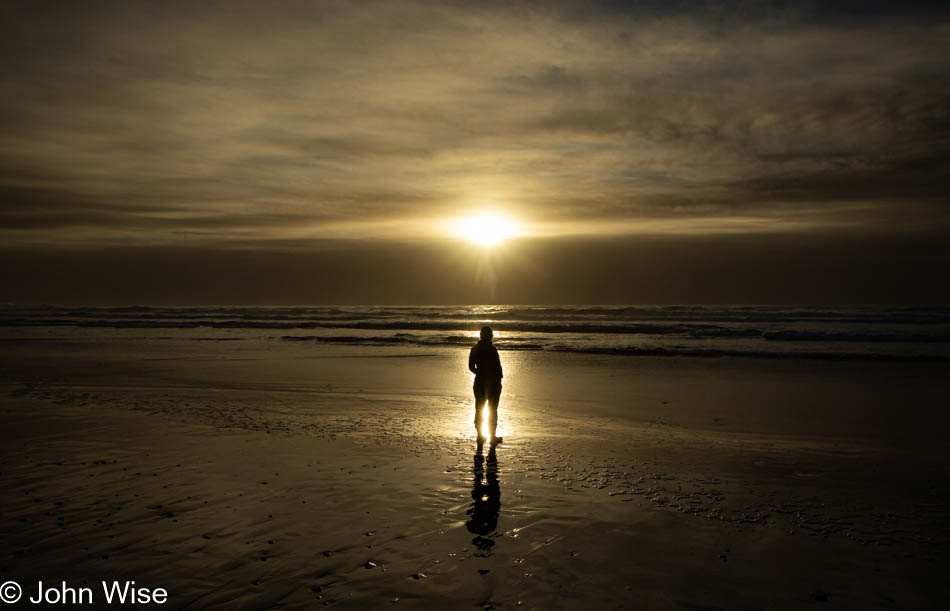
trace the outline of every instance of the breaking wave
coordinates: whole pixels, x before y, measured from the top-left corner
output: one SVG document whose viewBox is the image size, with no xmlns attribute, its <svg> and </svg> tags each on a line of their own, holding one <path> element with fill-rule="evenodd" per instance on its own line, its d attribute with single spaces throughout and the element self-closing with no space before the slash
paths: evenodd
<svg viewBox="0 0 950 611">
<path fill-rule="evenodd" d="M 338 344 L 459 346 L 469 344 L 480 327 L 489 323 L 496 331 L 500 348 L 511 350 L 542 350 L 607 354 L 663 356 L 866 359 L 903 360 L 947 360 L 950 356 L 950 308 L 890 307 L 721 306 L 444 306 L 417 307 L 375 306 L 255 307 L 71 307 L 7 305 L 0 307 L 0 328 L 63 327 L 117 329 L 160 329 L 171 338 L 180 336 L 176 330 L 207 330 L 201 339 L 231 341 L 272 331 L 283 341 L 309 341 Z"/>
</svg>

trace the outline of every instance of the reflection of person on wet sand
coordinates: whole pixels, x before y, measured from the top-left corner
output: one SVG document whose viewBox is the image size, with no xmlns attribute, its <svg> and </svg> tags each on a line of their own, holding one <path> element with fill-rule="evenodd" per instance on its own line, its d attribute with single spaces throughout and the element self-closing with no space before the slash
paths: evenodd
<svg viewBox="0 0 950 611">
<path fill-rule="evenodd" d="M 487 462 L 480 453 L 475 455 L 473 469 L 473 488 L 471 494 L 474 502 L 467 512 L 469 516 L 466 526 L 470 533 L 477 535 L 472 542 L 478 547 L 486 552 L 494 546 L 495 541 L 487 537 L 497 528 L 500 510 L 500 486 L 498 478 L 498 467 L 496 453 L 492 448 L 487 455 Z"/>
<path fill-rule="evenodd" d="M 469 359 L 469 370 L 476 375 L 473 388 L 475 397 L 475 424 L 479 448 L 486 439 L 485 431 L 481 430 L 483 411 L 487 401 L 489 407 L 487 436 L 493 448 L 495 444 L 501 443 L 502 438 L 496 436 L 498 416 L 498 408 L 502 386 L 501 382 L 503 375 L 498 351 L 492 343 L 493 332 L 490 327 L 486 326 L 481 329 L 481 338 L 471 349 Z"/>
</svg>

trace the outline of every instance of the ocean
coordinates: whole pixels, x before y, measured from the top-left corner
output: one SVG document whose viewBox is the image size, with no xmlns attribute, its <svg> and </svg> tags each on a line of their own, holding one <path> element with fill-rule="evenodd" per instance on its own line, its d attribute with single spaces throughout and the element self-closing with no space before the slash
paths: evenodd
<svg viewBox="0 0 950 611">
<path fill-rule="evenodd" d="M 777 306 L 588 306 L 318 306 L 296 307 L 70 307 L 4 305 L 0 311 L 0 324 L 7 339 L 67 340 L 69 328 L 113 330 L 120 337 L 124 329 L 138 338 L 144 330 L 154 331 L 148 339 L 237 341 L 254 340 L 373 346 L 461 346 L 471 344 L 483 324 L 494 328 L 498 349 L 647 356 L 725 357 L 906 361 L 950 361 L 950 308 L 861 306 L 847 307 Z"/>
</svg>

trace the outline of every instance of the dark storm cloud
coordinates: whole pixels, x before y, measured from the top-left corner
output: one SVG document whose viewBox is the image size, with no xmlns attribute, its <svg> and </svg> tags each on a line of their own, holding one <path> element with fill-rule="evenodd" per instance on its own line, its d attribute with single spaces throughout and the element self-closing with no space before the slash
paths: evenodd
<svg viewBox="0 0 950 611">
<path fill-rule="evenodd" d="M 602 0 L 580 4 L 566 3 L 561 5 L 566 14 L 580 20 L 594 21 L 615 18 L 617 14 L 625 14 L 631 17 L 670 17 L 688 13 L 712 23 L 720 22 L 729 23 L 738 18 L 767 22 L 779 20 L 784 22 L 854 24 L 906 18 L 915 20 L 948 18 L 950 11 L 945 2 L 937 0 L 921 0 L 906 2 L 895 2 L 888 0 L 839 0 L 832 2 L 817 0 L 718 0 L 714 2 L 691 0 Z"/>
<path fill-rule="evenodd" d="M 0 238 L 8 248 L 81 248 L 175 245 L 199 249 L 221 243 L 246 249 L 302 250 L 320 240 L 433 237 L 434 222 L 485 206 L 504 209 L 541 236 L 691 235 L 793 232 L 812 235 L 947 232 L 945 177 L 950 169 L 950 24 L 946 3 L 834 2 L 579 2 L 473 3 L 231 2 L 173 3 L 131 2 L 11 2 L 0 7 L 0 52 Z"/>
</svg>

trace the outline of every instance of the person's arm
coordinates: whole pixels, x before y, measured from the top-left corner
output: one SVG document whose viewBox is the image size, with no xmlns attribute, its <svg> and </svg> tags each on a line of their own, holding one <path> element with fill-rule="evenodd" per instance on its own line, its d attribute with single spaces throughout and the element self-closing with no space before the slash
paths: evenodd
<svg viewBox="0 0 950 611">
<path fill-rule="evenodd" d="M 476 346 L 473 346 L 470 352 L 469 360 L 468 365 L 469 369 L 472 373 L 477 375 L 476 358 Z"/>
</svg>

